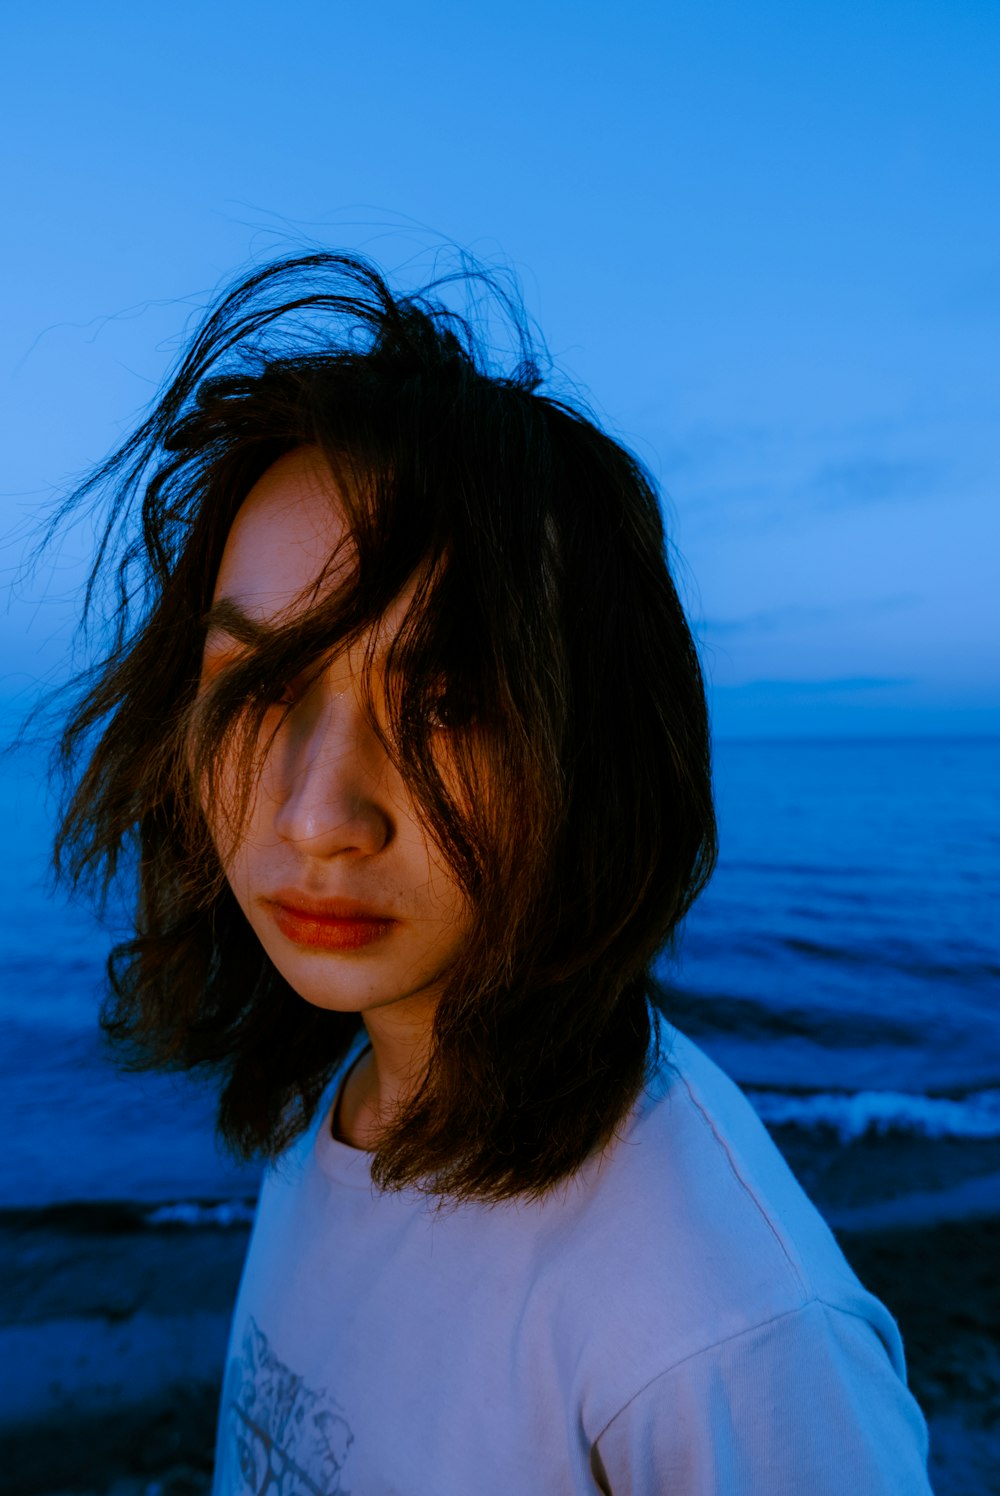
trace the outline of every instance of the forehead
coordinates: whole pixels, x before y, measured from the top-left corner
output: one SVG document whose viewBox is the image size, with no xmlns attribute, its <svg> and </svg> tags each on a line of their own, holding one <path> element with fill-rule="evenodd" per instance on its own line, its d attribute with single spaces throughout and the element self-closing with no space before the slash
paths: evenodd
<svg viewBox="0 0 1000 1496">
<path fill-rule="evenodd" d="M 251 489 L 237 513 L 227 537 L 216 580 L 213 603 L 223 598 L 235 600 L 246 613 L 261 621 L 273 622 L 290 617 L 308 602 L 306 594 L 327 569 L 327 586 L 333 586 L 349 572 L 353 547 L 333 478 L 319 448 L 305 447 L 284 455 L 273 464 Z"/>
</svg>

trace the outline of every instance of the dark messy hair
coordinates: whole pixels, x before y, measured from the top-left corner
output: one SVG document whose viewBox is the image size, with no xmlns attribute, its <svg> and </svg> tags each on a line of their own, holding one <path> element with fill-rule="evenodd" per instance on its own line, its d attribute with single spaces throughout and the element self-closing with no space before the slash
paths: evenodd
<svg viewBox="0 0 1000 1496">
<path fill-rule="evenodd" d="M 265 752 L 275 684 L 320 671 L 324 659 L 367 638 L 413 576 L 422 578 L 390 653 L 392 688 L 379 736 L 475 914 L 467 943 L 444 975 L 424 1081 L 382 1132 L 371 1173 L 382 1190 L 416 1187 L 445 1201 L 539 1198 L 612 1140 L 648 1078 L 652 1007 L 666 1001 L 651 967 L 711 874 L 716 854 L 707 709 L 696 650 L 672 581 L 655 485 L 640 463 L 572 401 L 540 393 L 539 354 L 516 298 L 482 269 L 453 277 L 487 290 L 516 336 L 504 374 L 478 330 L 433 294 L 397 295 L 364 257 L 321 252 L 277 260 L 244 278 L 209 310 L 148 419 L 57 509 L 48 536 L 84 497 L 110 496 L 110 510 L 85 592 L 84 629 L 99 589 L 113 575 L 112 637 L 101 662 L 79 672 L 52 759 L 67 781 L 52 858 L 55 880 L 106 893 L 134 852 L 134 934 L 111 950 L 101 1024 L 126 1068 L 202 1068 L 219 1080 L 218 1133 L 235 1157 L 273 1159 L 308 1126 L 333 1073 L 361 1028 L 360 1014 L 323 1010 L 301 999 L 270 962 L 232 894 L 200 805 L 224 803 L 217 765 L 238 763 L 224 824 L 237 838 Z M 316 590 L 306 611 L 253 643 L 208 690 L 198 690 L 207 611 L 230 524 L 251 487 L 281 455 L 314 443 L 330 465 L 347 518 L 353 558 L 346 581 Z M 441 774 L 440 721 L 447 722 L 448 775 Z M 370 649 L 363 686 L 371 710 Z"/>
</svg>

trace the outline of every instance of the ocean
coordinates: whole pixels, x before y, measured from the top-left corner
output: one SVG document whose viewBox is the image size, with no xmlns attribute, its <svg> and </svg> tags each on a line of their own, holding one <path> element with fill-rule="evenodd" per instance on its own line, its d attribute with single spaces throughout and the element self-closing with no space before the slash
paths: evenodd
<svg viewBox="0 0 1000 1496">
<path fill-rule="evenodd" d="M 872 1158 L 888 1139 L 909 1149 L 912 1194 L 955 1201 L 956 1170 L 939 1158 L 982 1154 L 958 1173 L 977 1177 L 1000 1163 L 1000 744 L 993 740 L 719 741 L 715 749 L 721 857 L 711 884 L 686 921 L 678 953 L 659 973 L 672 992 L 670 1016 L 745 1088 L 764 1120 L 802 1158 L 868 1144 Z M 44 785 L 45 752 L 29 747 L 0 759 L 0 908 L 0 1091 L 4 1144 L 0 1160 L 0 1208 L 22 1212 L 120 1202 L 145 1214 L 149 1224 L 248 1218 L 260 1169 L 234 1166 L 214 1144 L 213 1097 L 205 1083 L 178 1076 L 121 1074 L 104 1055 L 96 1015 L 111 935 L 86 911 L 44 891 L 53 810 Z"/>
</svg>

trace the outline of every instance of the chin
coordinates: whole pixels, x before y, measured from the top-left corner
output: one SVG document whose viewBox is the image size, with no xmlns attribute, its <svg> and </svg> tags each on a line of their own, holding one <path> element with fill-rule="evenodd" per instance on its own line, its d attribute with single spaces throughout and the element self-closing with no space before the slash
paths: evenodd
<svg viewBox="0 0 1000 1496">
<path fill-rule="evenodd" d="M 296 974 L 286 968 L 281 974 L 298 995 L 311 1006 L 333 1012 L 360 1014 L 370 1010 L 382 1008 L 404 1000 L 415 994 L 389 985 L 355 984 L 349 980 L 337 981 L 334 973 L 327 974 L 326 980 L 318 979 L 315 972 L 306 975 L 300 972 Z"/>
</svg>

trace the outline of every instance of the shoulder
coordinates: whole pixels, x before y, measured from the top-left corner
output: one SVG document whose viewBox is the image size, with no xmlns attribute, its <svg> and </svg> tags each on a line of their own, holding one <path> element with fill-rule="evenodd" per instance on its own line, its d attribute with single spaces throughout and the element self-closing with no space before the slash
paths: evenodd
<svg viewBox="0 0 1000 1496">
<path fill-rule="evenodd" d="M 705 1308 L 706 1295 L 721 1314 L 733 1313 L 736 1319 L 722 1328 L 733 1331 L 803 1305 L 816 1297 L 835 1297 L 856 1282 L 824 1220 L 806 1195 L 742 1091 L 705 1053 L 660 1015 L 654 1013 L 662 1056 L 618 1140 L 599 1162 L 592 1179 L 592 1206 L 620 1220 L 623 1234 L 640 1220 L 659 1261 L 672 1270 L 657 1275 L 676 1285 L 677 1293 Z"/>
<path fill-rule="evenodd" d="M 619 1361 L 615 1386 L 634 1390 L 677 1365 L 821 1302 L 867 1322 L 899 1372 L 903 1354 L 894 1321 L 882 1305 L 859 1284 L 822 1217 L 805 1194 L 742 1092 L 698 1047 L 656 1014 L 664 1056 L 616 1142 L 582 1171 L 576 1196 L 577 1228 L 564 1240 L 573 1265 L 564 1278 L 566 1294 L 577 1284 L 591 1302 L 569 1317 L 590 1342 L 590 1351 Z"/>
</svg>

